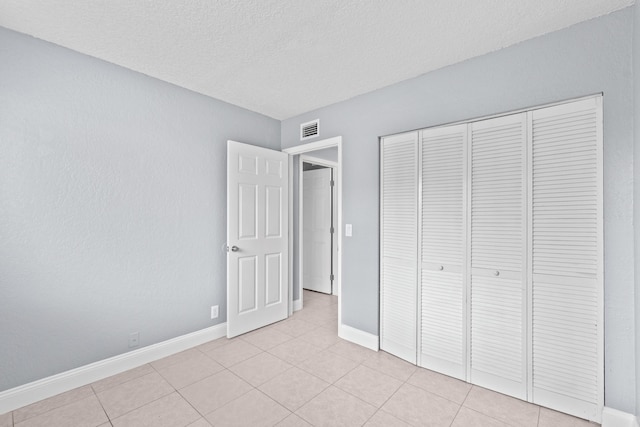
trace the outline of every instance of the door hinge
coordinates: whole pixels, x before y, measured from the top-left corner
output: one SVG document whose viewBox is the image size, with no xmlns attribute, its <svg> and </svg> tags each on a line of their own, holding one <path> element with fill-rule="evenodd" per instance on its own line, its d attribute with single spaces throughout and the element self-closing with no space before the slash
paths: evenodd
<svg viewBox="0 0 640 427">
<path fill-rule="evenodd" d="M 334 281 L 334 276 L 332 273 L 330 276 L 330 281 Z"/>
<path fill-rule="evenodd" d="M 330 227 L 330 232 L 331 234 L 335 233 L 335 231 L 334 227 Z"/>
<path fill-rule="evenodd" d="M 330 186 L 333 187 L 335 186 L 335 182 L 334 180 L 330 180 Z"/>
</svg>

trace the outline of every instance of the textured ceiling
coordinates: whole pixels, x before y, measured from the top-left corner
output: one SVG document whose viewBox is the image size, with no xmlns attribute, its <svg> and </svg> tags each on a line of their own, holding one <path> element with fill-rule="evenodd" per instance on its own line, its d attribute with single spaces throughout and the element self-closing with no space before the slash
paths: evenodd
<svg viewBox="0 0 640 427">
<path fill-rule="evenodd" d="M 0 0 L 0 26 L 16 30 L 278 119 L 283 119 L 364 93 L 476 56 L 631 5 L 633 0 L 262 0 Z"/>
</svg>

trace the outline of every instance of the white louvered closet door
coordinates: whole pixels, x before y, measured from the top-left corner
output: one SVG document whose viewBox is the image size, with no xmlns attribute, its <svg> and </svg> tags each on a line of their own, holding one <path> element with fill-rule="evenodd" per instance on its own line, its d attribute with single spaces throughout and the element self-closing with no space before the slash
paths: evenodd
<svg viewBox="0 0 640 427">
<path fill-rule="evenodd" d="M 416 345 L 417 327 L 417 264 L 418 240 L 417 236 L 418 200 L 418 131 L 384 138 L 381 144 L 381 267 L 380 312 L 381 319 L 380 348 L 415 364 L 417 351 Z"/>
<path fill-rule="evenodd" d="M 526 215 L 527 209 L 526 186 L 526 112 L 477 122 L 470 124 L 470 137 L 471 147 L 470 256 L 470 382 L 523 399 L 527 399 L 526 366 L 526 247 Z"/>
<path fill-rule="evenodd" d="M 602 292 L 603 288 L 602 169 L 602 97 L 597 97 L 567 104 L 536 110 L 530 113 L 532 130 L 532 185 L 531 189 L 532 265 L 531 277 L 532 289 L 532 402 L 586 418 L 599 421 L 603 400 Z"/>
<path fill-rule="evenodd" d="M 467 124 L 420 131 L 421 165 L 421 234 L 420 251 L 421 263 L 420 304 L 419 365 L 461 379 L 466 379 L 466 344 L 465 275 L 466 211 L 465 207 Z"/>
</svg>

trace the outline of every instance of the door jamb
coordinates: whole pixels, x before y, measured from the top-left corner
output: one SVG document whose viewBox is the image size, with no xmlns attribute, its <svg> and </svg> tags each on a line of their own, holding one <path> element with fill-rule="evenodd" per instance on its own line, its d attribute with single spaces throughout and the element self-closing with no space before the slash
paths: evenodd
<svg viewBox="0 0 640 427">
<path fill-rule="evenodd" d="M 293 156 L 300 155 L 313 151 L 326 148 L 337 147 L 338 153 L 338 161 L 335 169 L 336 175 L 336 179 L 335 188 L 337 192 L 336 197 L 337 221 L 336 220 L 337 240 L 337 249 L 338 255 L 336 265 L 336 282 L 342 296 L 342 184 L 342 136 L 337 136 L 331 138 L 300 145 L 281 150 L 289 155 L 289 200 L 293 201 Z M 289 202 L 289 292 L 289 315 L 293 314 L 293 223 L 293 204 Z M 338 298 L 338 329 L 342 323 L 341 320 L 342 297 Z M 301 309 L 303 304 L 303 291 L 301 287 L 302 283 L 299 283 L 299 301 L 297 309 Z"/>
</svg>

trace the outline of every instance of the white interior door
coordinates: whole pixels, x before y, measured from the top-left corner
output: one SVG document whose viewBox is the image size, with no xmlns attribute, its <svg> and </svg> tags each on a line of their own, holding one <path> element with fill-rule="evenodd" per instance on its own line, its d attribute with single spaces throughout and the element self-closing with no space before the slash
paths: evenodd
<svg viewBox="0 0 640 427">
<path fill-rule="evenodd" d="M 331 168 L 326 168 L 303 171 L 303 288 L 314 291 L 331 294 L 332 290 L 331 271 L 331 258 L 332 254 L 331 235 Z"/>
<path fill-rule="evenodd" d="M 381 144 L 381 232 L 380 329 L 380 348 L 388 352 L 415 364 L 417 359 L 417 314 L 418 208 L 418 132 L 411 132 L 383 138 Z"/>
<path fill-rule="evenodd" d="M 288 313 L 288 156 L 284 153 L 228 140 L 227 173 L 227 243 L 229 248 L 227 259 L 227 337 L 233 337 L 286 318 Z"/>
<path fill-rule="evenodd" d="M 466 288 L 465 284 L 466 264 L 466 166 L 467 124 L 427 129 L 420 131 L 422 200 L 419 207 L 421 214 L 420 269 L 420 303 L 419 365 L 461 379 L 466 380 Z"/>
<path fill-rule="evenodd" d="M 522 399 L 527 399 L 526 376 L 527 368 L 526 345 L 526 241 L 526 175 L 526 113 L 522 113 L 475 122 L 470 125 L 470 168 L 471 180 L 470 219 L 471 267 L 470 276 L 470 382 Z"/>
<path fill-rule="evenodd" d="M 598 97 L 537 110 L 530 113 L 532 142 L 531 162 L 532 168 L 530 217 L 532 262 L 530 267 L 531 281 L 531 319 L 532 361 L 530 369 L 532 402 L 599 422 L 604 401 L 602 330 L 603 255 L 602 98 Z"/>
</svg>

